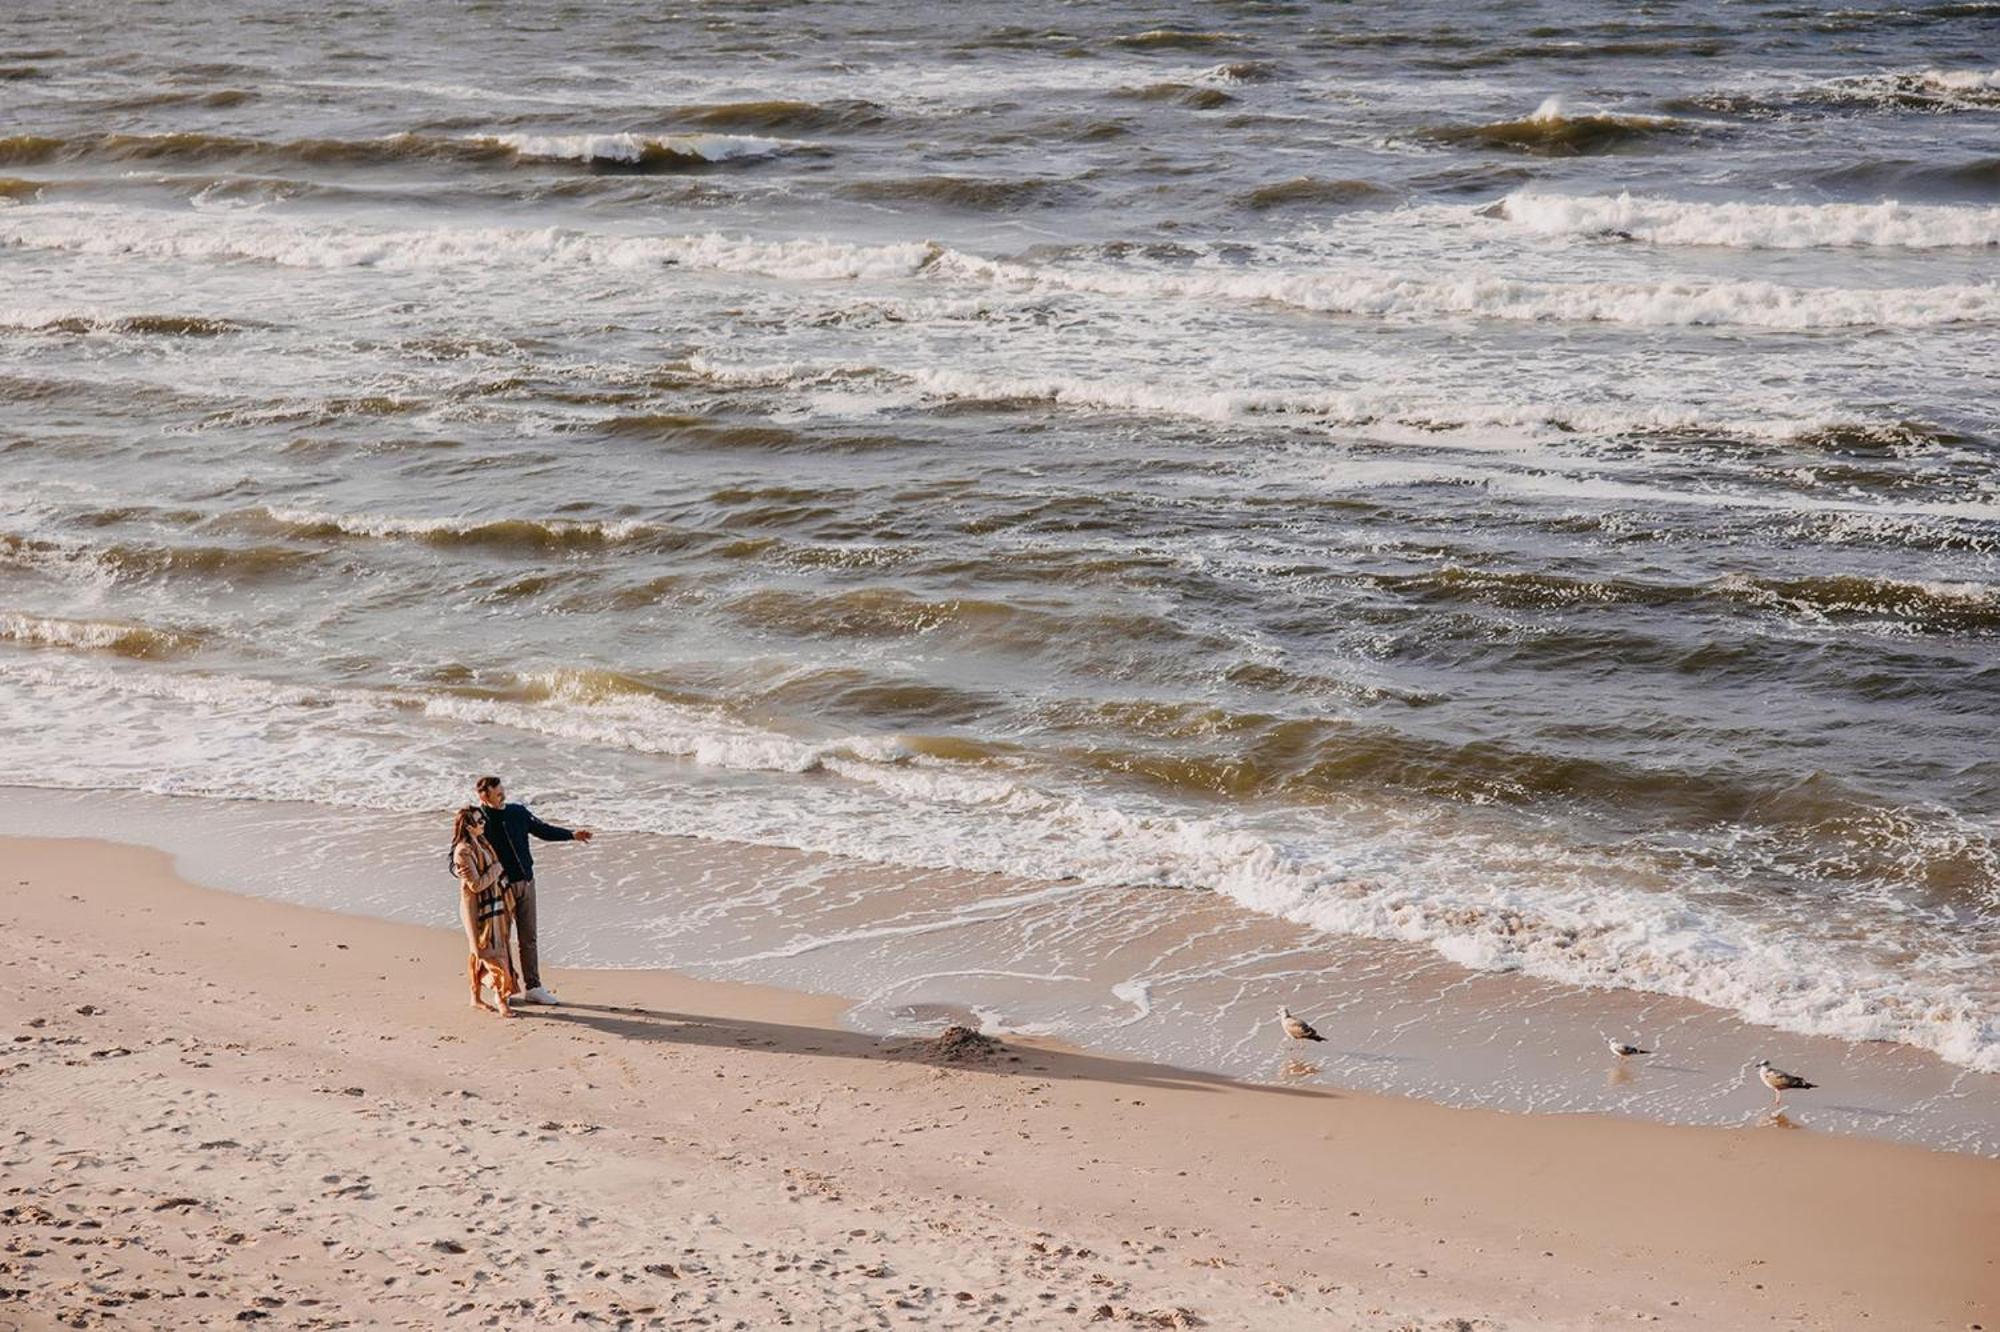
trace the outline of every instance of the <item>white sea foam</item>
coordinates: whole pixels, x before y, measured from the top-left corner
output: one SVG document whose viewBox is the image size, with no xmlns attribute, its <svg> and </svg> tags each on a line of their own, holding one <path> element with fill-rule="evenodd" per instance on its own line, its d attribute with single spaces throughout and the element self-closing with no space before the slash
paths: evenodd
<svg viewBox="0 0 2000 1332">
<path fill-rule="evenodd" d="M 0 243 L 92 254 L 135 254 L 193 259 L 255 259 L 302 267 L 425 268 L 506 260 L 515 264 L 639 268 L 669 266 L 806 281 L 882 281 L 916 278 L 1026 296 L 1076 292 L 1133 304 L 1166 301 L 1283 306 L 1320 313 L 1409 320 L 1459 317 L 1537 322 L 1590 322 L 1648 326 L 1734 326 L 1796 329 L 1935 326 L 2000 319 L 2000 282 L 1897 288 L 1798 287 L 1766 281 L 1663 280 L 1650 282 L 1528 279 L 1475 269 L 1456 275 L 1402 275 L 1365 268 L 1228 267 L 1214 263 L 1179 269 L 1130 265 L 1041 265 L 971 255 L 924 241 L 870 246 L 812 238 L 771 242 L 712 233 L 671 237 L 622 236 L 561 229 L 369 230 L 251 216 L 214 217 L 77 205 L 0 213 Z"/>
<path fill-rule="evenodd" d="M 1427 436 L 1487 427 L 1534 432 L 1590 432 L 1601 435 L 1702 431 L 1744 438 L 1790 439 L 1828 425 L 1824 419 L 1727 417 L 1688 408 L 1610 409 L 1573 404 L 1448 399 L 1390 391 L 1204 390 L 1188 386 L 1090 380 L 1068 377 L 1006 378 L 950 369 L 919 369 L 909 377 L 927 395 L 950 400 L 981 399 L 1041 400 L 1068 406 L 1170 415 L 1227 423 L 1266 420 L 1359 427 L 1392 425 Z"/>
<path fill-rule="evenodd" d="M 554 519 L 484 519 L 476 517 L 410 517 L 330 513 L 324 511 L 277 507 L 264 510 L 271 520 L 284 526 L 309 532 L 334 532 L 355 537 L 402 538 L 470 537 L 504 528 L 519 529 L 529 535 L 540 533 L 552 539 L 596 538 L 608 541 L 627 540 L 651 530 L 646 523 L 628 520 L 602 521 Z"/>
<path fill-rule="evenodd" d="M 471 136 L 472 142 L 497 144 L 511 149 L 526 160 L 604 162 L 632 165 L 663 157 L 718 163 L 771 157 L 813 146 L 807 143 L 763 137 L 707 133 L 651 135 L 623 132 L 561 135 L 509 134 Z"/>
<path fill-rule="evenodd" d="M 1776 94 L 1777 100 L 1872 105 L 1893 109 L 1910 106 L 1945 111 L 1981 110 L 1993 106 L 2000 93 L 2000 70 L 1927 68 L 1916 70 L 1895 70 L 1833 78 L 1787 87 L 1762 79 L 1739 91 L 1761 101 Z"/>
<path fill-rule="evenodd" d="M 1130 1005 L 1134 1011 L 1128 1022 L 1135 1023 L 1143 1020 L 1151 1014 L 1153 1008 L 1150 983 L 1138 980 L 1127 980 L 1113 984 L 1112 995 Z"/>
<path fill-rule="evenodd" d="M 734 387 L 800 388 L 859 381 L 874 381 L 893 375 L 881 367 L 864 362 L 828 363 L 797 361 L 748 364 L 723 361 L 698 353 L 689 358 L 689 370 L 711 382 Z"/>
<path fill-rule="evenodd" d="M 1545 99 L 1527 119 L 1532 123 L 1552 124 L 1561 122 L 1567 115 L 1567 106 L 1564 98 L 1559 95 L 1551 95 Z"/>
<path fill-rule="evenodd" d="M 2000 94 L 2000 70 L 1930 68 L 1912 72 L 1892 72 L 1831 81 L 1823 86 L 1839 95 L 1877 97 L 1886 102 L 1899 103 L 1916 94 L 1929 98 L 1947 110 L 1973 110 L 1994 106 L 1996 94 Z"/>
<path fill-rule="evenodd" d="M 149 334 L 215 335 L 242 330 L 246 326 L 237 321 L 219 317 L 145 312 L 125 313 L 75 307 L 45 306 L 0 308 L 0 333 Z"/>
<path fill-rule="evenodd" d="M 98 648 L 110 648 L 129 631 L 127 627 L 106 623 L 52 619 L 15 614 L 0 614 L 0 637 L 20 642 Z"/>
<path fill-rule="evenodd" d="M 1767 416 L 1692 407 L 1602 407 L 1571 402 L 1489 401 L 1392 390 L 1211 389 L 1186 383 L 1157 383 L 1053 374 L 1014 376 L 954 368 L 919 367 L 897 370 L 857 362 L 733 364 L 700 354 L 690 358 L 690 368 L 710 381 L 731 386 L 812 390 L 851 385 L 865 413 L 935 401 L 1025 401 L 1086 410 L 1169 416 L 1220 423 L 1265 423 L 1399 429 L 1435 443 L 1456 431 L 1502 429 L 1542 435 L 1588 432 L 1600 436 L 1701 432 L 1735 438 L 1790 440 L 1833 428 L 1889 428 L 1893 421 L 1868 422 L 1849 416 Z M 815 404 L 833 411 L 838 405 L 820 394 Z"/>
<path fill-rule="evenodd" d="M 1914 206 L 1891 201 L 1871 204 L 1787 204 L 1687 202 L 1634 196 L 1569 196 L 1517 191 L 1493 206 L 1491 213 L 1525 231 L 1544 236 L 1600 236 L 1614 234 L 1658 245 L 1750 248 L 1884 247 L 1925 249 L 2000 246 L 2000 207 Z"/>
<path fill-rule="evenodd" d="M 642 693 L 608 697 L 572 674 L 548 673 L 528 678 L 546 691 L 547 702 L 530 703 L 431 694 L 410 700 L 428 716 L 503 726 L 553 737 L 637 752 L 685 757 L 707 766 L 744 771 L 814 773 L 838 758 L 871 763 L 895 763 L 906 755 L 894 739 L 861 736 L 809 741 L 731 723 L 711 712 L 699 712 Z"/>
<path fill-rule="evenodd" d="M 1327 273 L 1278 268 L 1241 271 L 1212 267 L 1191 269 L 1037 268 L 1001 261 L 971 259 L 953 252 L 933 267 L 1005 288 L 1077 291 L 1126 299 L 1171 299 L 1285 306 L 1318 313 L 1416 320 L 1439 317 L 1664 326 L 1737 326 L 1800 330 L 1851 327 L 1922 327 L 2000 319 L 2000 284 L 1980 283 L 1914 288 L 1814 288 L 1760 281 L 1663 280 L 1654 282 L 1530 280 L 1477 271 L 1455 276 L 1415 277 L 1360 270 Z"/>
<path fill-rule="evenodd" d="M 71 666 L 59 668 L 9 663 L 0 670 L 0 678 L 19 684 L 45 688 L 73 685 L 81 692 L 93 692 L 100 697 L 159 701 L 207 707 L 249 705 L 268 713 L 285 708 L 315 708 L 332 705 L 340 696 L 340 691 L 304 689 L 241 676 L 149 670 L 116 670 Z"/>
<path fill-rule="evenodd" d="M 7 612 L 0 614 L 0 639 L 36 645 L 119 652 L 131 655 L 151 655 L 177 649 L 188 645 L 189 637 L 176 631 L 109 621 L 85 620 Z"/>
<path fill-rule="evenodd" d="M 1969 91 L 2000 90 L 2000 69 L 1988 70 L 1942 70 L 1930 69 L 1922 72 L 1919 77 L 1924 84 L 1950 91 Z"/>
<path fill-rule="evenodd" d="M 80 205 L 73 208 L 10 210 L 0 222 L 0 244 L 96 255 L 130 255 L 212 261 L 255 260 L 297 268 L 419 270 L 466 265 L 490 268 L 497 264 L 658 269 L 665 265 L 804 280 L 846 280 L 913 276 L 937 256 L 938 246 L 922 242 L 873 246 L 815 239 L 763 242 L 714 233 L 661 237 L 591 233 L 565 228 L 356 228 L 258 215 L 218 217 L 189 213 Z"/>
<path fill-rule="evenodd" d="M 694 719 L 659 704 L 605 703 L 589 707 L 558 710 L 533 705 L 467 698 L 429 698 L 422 703 L 424 714 L 434 718 L 503 726 L 566 740 L 638 752 L 684 757 L 709 766 L 740 770 L 804 773 L 819 769 L 828 749 L 769 734 L 704 727 Z"/>
<path fill-rule="evenodd" d="M 442 100 L 484 102 L 510 107 L 522 103 L 541 103 L 572 108 L 580 104 L 617 105 L 617 98 L 611 95 L 589 96 L 584 90 L 572 89 L 559 94 L 540 94 L 519 87 L 487 88 L 461 84 L 427 83 L 380 79 L 307 79 L 291 84 L 295 88 L 411 94 Z"/>
</svg>

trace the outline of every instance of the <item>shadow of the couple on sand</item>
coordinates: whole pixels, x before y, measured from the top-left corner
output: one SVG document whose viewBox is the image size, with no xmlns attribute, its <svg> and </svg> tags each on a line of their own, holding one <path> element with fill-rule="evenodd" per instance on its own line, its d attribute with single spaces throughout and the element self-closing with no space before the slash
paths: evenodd
<svg viewBox="0 0 2000 1332">
<path fill-rule="evenodd" d="M 1241 1082 L 1213 1074 L 1080 1053 L 1002 1044 L 974 1058 L 942 1058 L 934 1041 L 923 1037 L 877 1037 L 863 1033 L 713 1015 L 698 1015 L 626 1006 L 566 1002 L 559 1007 L 515 1009 L 535 1019 L 583 1028 L 622 1040 L 769 1051 L 778 1054 L 860 1059 L 956 1068 L 974 1074 L 1084 1080 L 1161 1090 L 1213 1091 L 1237 1087 L 1272 1095 L 1336 1099 L 1336 1094 L 1328 1090 Z"/>
</svg>

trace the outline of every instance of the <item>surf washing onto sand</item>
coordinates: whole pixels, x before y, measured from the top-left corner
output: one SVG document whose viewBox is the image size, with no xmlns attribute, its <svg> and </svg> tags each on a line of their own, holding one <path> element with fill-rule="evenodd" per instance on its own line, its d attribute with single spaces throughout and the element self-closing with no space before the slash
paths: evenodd
<svg viewBox="0 0 2000 1332">
<path fill-rule="evenodd" d="M 15 787 L 387 811 L 445 809 L 483 769 L 636 846 L 684 836 L 1003 884 L 942 915 L 799 889 L 784 920 L 705 957 L 732 976 L 969 1005 L 993 1020 L 1200 1062 L 1166 1032 L 1177 991 L 1221 994 L 1251 972 L 1313 977 L 1379 943 L 1455 974 L 1512 975 L 1569 992 L 1682 1001 L 1757 1030 L 1874 1043 L 1989 1087 L 2000 1053 L 2000 72 L 1972 58 L 1995 18 L 1983 5 L 1778 18 L 1558 6 L 1533 38 L 1454 5 L 1381 10 L 1016 6 L 1003 16 L 890 4 L 819 10 L 810 44 L 782 9 L 634 24 L 584 62 L 463 23 L 409 40 L 410 78 L 372 78 L 360 16 L 237 27 L 149 9 L 70 16 L 58 46 L 26 16 L 0 16 L 0 478 L 0 740 Z M 646 906 L 643 857 L 613 886 L 641 920 L 581 962 L 703 964 Z M 946 964 L 842 949 L 916 928 L 967 932 Z M 1453 1068 L 1356 1059 L 1355 1081 L 1451 1097 Z M 1236 943 L 1149 955 L 1137 925 L 1177 913 Z M 1102 975 L 1101 995 L 1064 1007 L 1038 989 Z M 989 946 L 978 931 L 1033 916 L 1043 934 Z"/>
</svg>

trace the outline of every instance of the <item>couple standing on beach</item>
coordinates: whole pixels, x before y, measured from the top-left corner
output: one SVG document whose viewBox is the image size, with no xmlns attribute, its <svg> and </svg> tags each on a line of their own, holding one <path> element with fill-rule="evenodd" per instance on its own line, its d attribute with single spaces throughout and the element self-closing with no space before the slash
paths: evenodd
<svg viewBox="0 0 2000 1332">
<path fill-rule="evenodd" d="M 497 776 L 480 776 L 474 785 L 478 803 L 459 809 L 453 825 L 451 863 L 461 885 L 460 910 L 470 949 L 474 1004 L 485 1006 L 478 995 L 482 974 L 493 977 L 498 1010 L 504 1014 L 510 1001 L 554 1005 L 558 998 L 541 983 L 538 954 L 536 888 L 530 839 L 589 842 L 594 834 L 588 829 L 567 829 L 540 821 L 522 804 L 507 802 L 503 784 Z M 515 970 L 508 943 L 510 934 L 518 940 L 519 966 Z"/>
</svg>

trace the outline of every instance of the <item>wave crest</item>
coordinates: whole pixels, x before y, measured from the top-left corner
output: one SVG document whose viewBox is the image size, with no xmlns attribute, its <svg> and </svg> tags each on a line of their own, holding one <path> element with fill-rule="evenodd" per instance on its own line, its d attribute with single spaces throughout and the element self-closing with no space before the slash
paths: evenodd
<svg viewBox="0 0 2000 1332">
<path fill-rule="evenodd" d="M 1718 127 L 1666 116 L 1600 113 L 1570 114 L 1560 98 L 1550 97 L 1530 116 L 1519 119 L 1466 126 L 1440 126 L 1424 131 L 1425 137 L 1444 143 L 1554 157 L 1603 154 L 1630 150 L 1664 138 L 1687 138 Z"/>
<path fill-rule="evenodd" d="M 322 539 L 346 537 L 413 540 L 442 546 L 461 545 L 524 549 L 577 549 L 629 542 L 657 530 L 640 522 L 510 518 L 491 519 L 446 517 L 426 518 L 333 514 L 308 510 L 274 508 L 261 511 L 268 522 L 288 536 Z"/>
<path fill-rule="evenodd" d="M 1237 41 L 1236 34 L 1220 31 L 1204 31 L 1173 29 L 1153 29 L 1134 34 L 1122 35 L 1112 39 L 1114 45 L 1143 50 L 1205 49 Z"/>
<path fill-rule="evenodd" d="M 183 654 L 198 646 L 199 636 L 193 632 L 111 621 L 80 620 L 32 615 L 18 612 L 0 612 L 0 639 L 27 645 L 101 651 L 132 658 L 152 659 Z"/>
<path fill-rule="evenodd" d="M 816 145 L 797 141 L 718 133 L 648 134 L 627 132 L 558 134 L 504 133 L 448 137 L 406 131 L 371 139 L 327 139 L 273 140 L 234 135 L 185 131 L 162 133 L 111 133 L 64 138 L 41 135 L 0 137 L 0 165 L 27 165 L 58 161 L 262 162 L 295 165 L 391 166 L 412 162 L 445 161 L 463 165 L 573 162 L 604 169 L 677 170 L 769 159 L 783 154 L 820 151 Z"/>
<path fill-rule="evenodd" d="M 247 325 L 226 319 L 186 315 L 150 314 L 129 315 L 65 314 L 34 312 L 0 312 L 0 330 L 73 335 L 106 334 L 176 337 L 215 337 L 242 331 Z"/>
<path fill-rule="evenodd" d="M 470 143 L 503 147 L 525 162 L 581 162 L 596 168 L 656 171 L 684 169 L 771 158 L 787 153 L 815 149 L 812 144 L 761 137 L 720 134 L 652 135 L 626 132 L 558 135 L 510 134 L 475 136 Z"/>
<path fill-rule="evenodd" d="M 1569 196 L 1516 192 L 1481 211 L 1539 235 L 1609 236 L 1661 245 L 1795 249 L 1829 247 L 1873 247 L 1915 249 L 1980 248 L 2000 245 L 2000 207 L 1914 206 L 1889 201 L 1873 204 L 1788 204 L 1683 202 L 1634 196 Z"/>
<path fill-rule="evenodd" d="M 1595 408 L 1575 403 L 1440 400 L 1381 390 L 1204 390 L 1188 386 L 1062 376 L 1012 377 L 943 368 L 890 369 L 864 363 L 786 362 L 730 365 L 699 354 L 689 359 L 690 371 L 702 381 L 731 388 L 794 389 L 853 387 L 868 401 L 878 401 L 883 389 L 908 388 L 910 402 L 1033 404 L 1221 422 L 1295 422 L 1302 426 L 1393 427 L 1434 435 L 1472 429 L 1502 429 L 1565 435 L 1582 432 L 1610 437 L 1721 437 L 1821 444 L 1839 439 L 1914 446 L 1944 438 L 1936 429 L 1912 422 L 1792 417 L 1730 417 L 1692 407 L 1656 410 Z"/>
<path fill-rule="evenodd" d="M 0 210 L 0 244 L 101 254 L 159 254 L 185 258 L 254 259 L 309 268 L 418 268 L 469 263 L 488 265 L 501 255 L 517 263 L 639 267 L 673 265 L 802 281 L 929 278 L 1017 294 L 1077 293 L 1130 301 L 1190 301 L 1273 305 L 1332 315 L 1408 319 L 1455 317 L 1532 322 L 1595 322 L 1641 326 L 1729 326 L 1792 329 L 1885 327 L 1918 328 L 2000 320 L 2000 282 L 1881 288 L 1800 287 L 1760 280 L 1541 280 L 1473 269 L 1460 275 L 1398 274 L 1372 266 L 1332 270 L 1269 266 L 1037 263 L 972 255 L 928 241 L 869 245 L 812 239 L 771 242 L 713 234 L 655 237 L 506 229 L 368 230 L 267 218 L 176 214 L 79 205 Z"/>
</svg>

